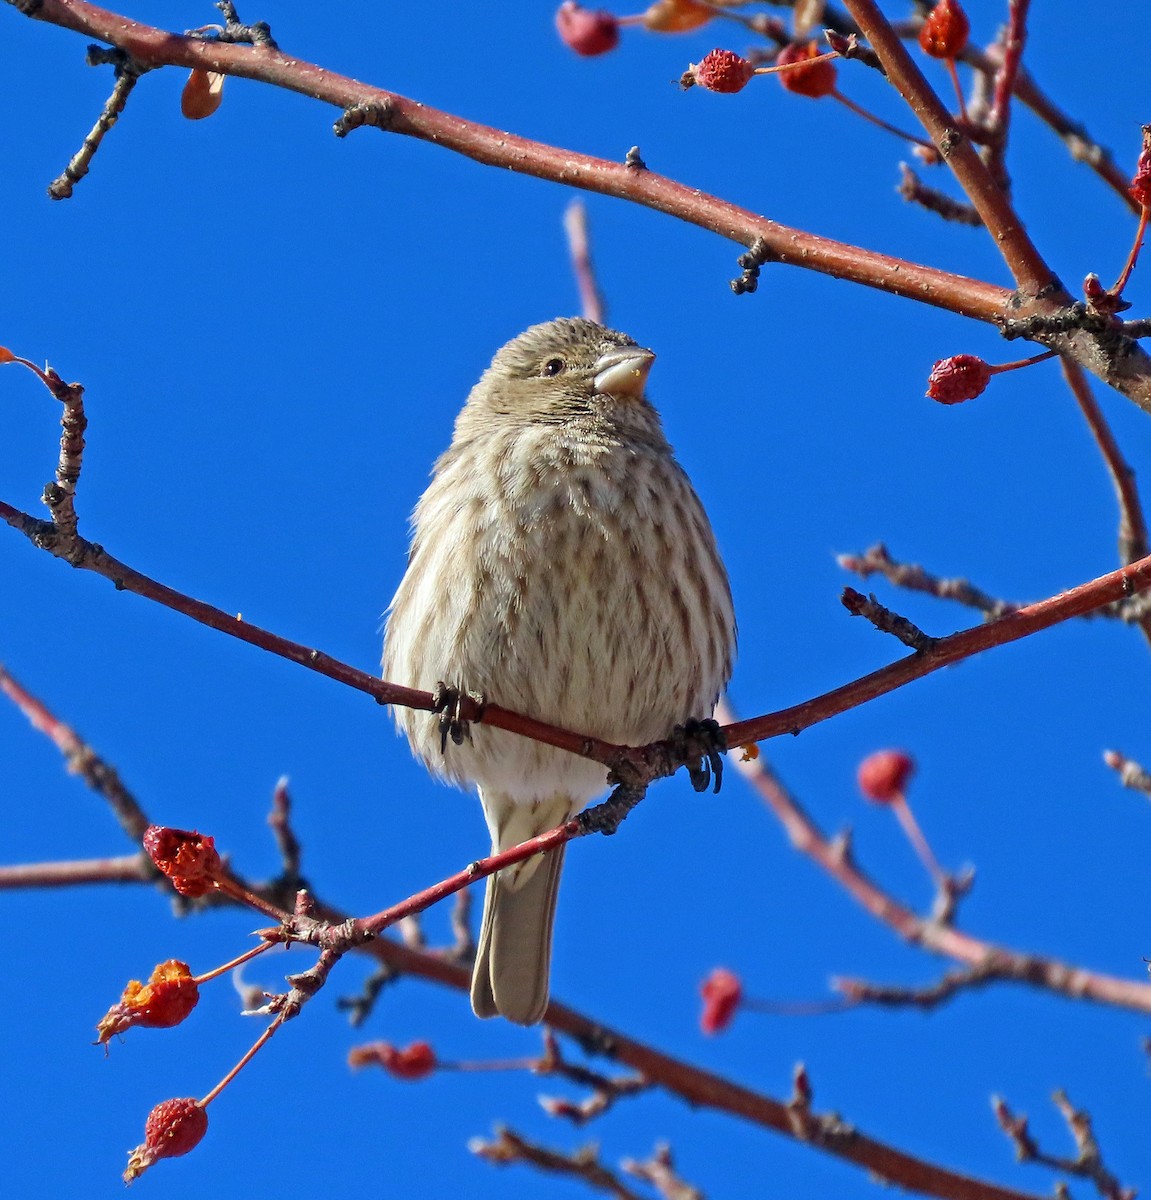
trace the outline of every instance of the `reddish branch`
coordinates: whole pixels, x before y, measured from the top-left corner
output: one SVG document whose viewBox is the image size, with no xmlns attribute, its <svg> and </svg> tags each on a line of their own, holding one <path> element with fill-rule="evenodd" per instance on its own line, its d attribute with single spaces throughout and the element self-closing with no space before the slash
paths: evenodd
<svg viewBox="0 0 1151 1200">
<path fill-rule="evenodd" d="M 814 699 L 777 712 L 725 726 L 729 744 L 742 744 L 804 729 L 995 645 L 1004 645 L 1077 616 L 1081 616 L 1112 603 L 1129 598 L 1151 586 L 1151 556 L 1040 602 L 1027 605 L 998 618 L 934 641 L 930 649 L 912 655 Z"/>
<path fill-rule="evenodd" d="M 1148 532 L 1134 471 L 1126 461 L 1104 416 L 1092 393 L 1089 383 L 1079 365 L 1062 358 L 1061 365 L 1065 379 L 1081 410 L 1102 456 L 1116 493 L 1119 510 L 1119 525 L 1118 544 L 1120 562 L 1131 563 L 1149 554 Z M 1138 621 L 1147 639 L 1151 643 L 1151 613 L 1144 613 Z"/>
<path fill-rule="evenodd" d="M 113 44 L 147 69 L 169 65 L 208 70 L 252 79 L 310 96 L 354 114 L 340 129 L 362 124 L 421 139 L 479 162 L 644 205 L 748 246 L 760 239 L 776 262 L 795 265 L 913 299 L 1003 327 L 1008 320 L 1037 316 L 1055 318 L 1070 304 L 973 147 L 959 131 L 872 0 L 852 0 L 848 7 L 869 38 L 896 86 L 919 115 L 1000 247 L 1021 291 L 1016 295 L 996 286 L 790 228 L 651 171 L 584 155 L 488 127 L 334 73 L 268 46 L 235 45 L 175 34 L 130 20 L 82 0 L 39 0 L 31 16 Z M 1037 326 L 1027 336 L 1072 357 L 1151 412 L 1151 360 L 1138 345 L 1120 336 L 1087 331 L 1072 324 L 1071 328 Z"/>
<path fill-rule="evenodd" d="M 763 755 L 742 762 L 737 754 L 737 766 L 781 824 L 794 847 L 812 859 L 843 887 L 868 913 L 885 924 L 907 942 L 971 968 L 970 984 L 984 984 L 993 979 L 1022 983 L 1056 992 L 1074 999 L 1086 999 L 1151 1014 L 1151 984 L 1122 979 L 1077 967 L 1055 960 L 1002 947 L 912 912 L 871 879 L 852 859 L 842 841 L 827 838 L 765 763 Z M 720 720 L 729 721 L 731 714 L 721 705 Z M 730 731 L 740 730 L 741 724 L 727 724 Z"/>
<path fill-rule="evenodd" d="M 933 641 L 930 647 L 824 694 L 791 707 L 728 726 L 725 731 L 729 744 L 752 742 L 802 730 L 987 649 L 1009 643 L 1132 596 L 1151 587 L 1151 556 L 1043 601 L 1020 608 L 994 620 Z M 0 501 L 0 518 L 45 550 L 113 581 L 118 588 L 154 600 L 197 621 L 374 696 L 377 701 L 431 711 L 437 706 L 433 694 L 383 681 L 312 648 L 295 643 L 151 579 L 114 558 L 103 547 L 81 538 L 62 540 L 54 527 Z M 639 781 L 649 781 L 675 769 L 674 748 L 665 741 L 642 748 L 627 748 L 559 728 L 489 702 L 482 710 L 466 697 L 461 700 L 461 719 L 481 721 L 603 763 L 614 771 L 629 770 Z"/>
<path fill-rule="evenodd" d="M 80 775 L 91 788 L 103 796 L 130 841 L 138 846 L 150 822 L 136 800 L 123 784 L 116 770 L 107 763 L 66 724 L 57 718 L 40 700 L 26 689 L 0 664 L 0 688 L 38 731 L 44 734 L 56 745 L 70 772 Z M 139 868 L 139 878 L 154 879 L 157 873 L 144 857 Z M 113 865 L 120 860 L 100 860 Z M 72 864 L 80 869 L 84 864 Z M 109 878 L 120 878 L 113 873 Z"/>
<path fill-rule="evenodd" d="M 572 267 L 580 298 L 580 312 L 588 319 L 602 324 L 605 319 L 605 306 L 603 296 L 598 284 L 592 261 L 586 207 L 582 200 L 576 199 L 571 202 L 565 210 L 563 224 L 568 243 Z"/>
<path fill-rule="evenodd" d="M 803 1122 L 796 1122 L 794 1107 L 655 1050 L 553 1000 L 545 1016 L 548 1027 L 568 1035 L 589 1051 L 602 1053 L 635 1070 L 652 1085 L 659 1086 L 695 1105 L 725 1112 L 799 1140 L 812 1142 L 828 1153 L 862 1166 L 873 1174 L 904 1188 L 953 1200 L 1039 1200 L 1033 1196 L 964 1176 L 914 1157 L 855 1131 L 843 1132 L 833 1120 L 808 1114 Z M 357 950 L 372 955 L 391 971 L 411 974 L 468 993 L 471 969 L 455 961 L 381 937 L 357 944 Z M 339 955 L 328 946 L 314 969 L 292 977 L 293 992 L 276 999 L 279 1019 L 265 1031 L 243 1062 L 316 992 Z M 329 941 L 334 943 L 341 928 L 363 931 L 364 925 L 350 920 L 346 914 L 309 898 L 306 911 L 292 913 L 261 898 L 257 910 L 278 918 L 286 929 L 306 918 L 328 926 Z M 263 889 L 234 876 L 233 896 L 251 903 Z M 51 731 L 61 725 L 38 700 L 36 710 L 48 717 L 36 726 L 63 746 Z M 418 906 L 409 900 L 384 912 L 397 915 Z M 140 811 L 146 827 L 149 819 Z"/>
<path fill-rule="evenodd" d="M 878 56 L 890 80 L 923 125 L 953 171 L 995 242 L 1022 294 L 1034 298 L 1050 289 L 1061 291 L 1056 278 L 1029 237 L 1018 215 L 968 138 L 960 131 L 952 114 L 941 101 L 874 0 L 845 0 L 845 5 Z"/>
<path fill-rule="evenodd" d="M 729 726 L 724 730 L 730 744 L 740 744 L 800 731 L 929 674 L 995 646 L 1004 645 L 1151 588 L 1151 556 L 1046 600 L 1028 605 L 994 620 L 935 641 L 926 649 L 808 701 Z M 45 550 L 113 581 L 117 587 L 155 601 L 197 621 L 374 696 L 379 702 L 433 711 L 437 702 L 431 693 L 389 683 L 309 647 L 303 646 L 159 583 L 114 558 L 103 547 L 78 537 L 62 545 L 54 527 L 0 501 L 0 518 Z M 642 748 L 627 748 L 559 728 L 489 702 L 482 710 L 465 697 L 461 702 L 461 717 L 508 730 L 603 763 L 617 771 L 628 768 L 651 780 L 675 767 L 672 748 L 666 741 Z"/>
</svg>

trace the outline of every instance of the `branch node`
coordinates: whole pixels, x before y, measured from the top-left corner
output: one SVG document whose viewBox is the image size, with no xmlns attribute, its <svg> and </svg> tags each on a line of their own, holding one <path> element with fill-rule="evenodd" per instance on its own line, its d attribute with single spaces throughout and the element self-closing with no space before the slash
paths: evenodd
<svg viewBox="0 0 1151 1200">
<path fill-rule="evenodd" d="M 624 162 L 625 167 L 637 171 L 645 171 L 648 169 L 646 164 L 641 155 L 639 146 L 632 146 L 628 151 L 625 157 Z"/>
<path fill-rule="evenodd" d="M 730 281 L 730 287 L 735 295 L 750 294 L 757 290 L 760 271 L 761 267 L 772 261 L 778 261 L 778 257 L 762 237 L 757 237 L 747 251 L 738 257 L 737 264 L 743 269 L 740 278 Z"/>
<path fill-rule="evenodd" d="M 395 116 L 394 105 L 389 98 L 379 102 L 355 104 L 345 109 L 341 115 L 333 124 L 333 133 L 340 138 L 344 138 L 352 131 L 363 126 L 370 126 L 385 130 L 390 128 Z"/>
</svg>

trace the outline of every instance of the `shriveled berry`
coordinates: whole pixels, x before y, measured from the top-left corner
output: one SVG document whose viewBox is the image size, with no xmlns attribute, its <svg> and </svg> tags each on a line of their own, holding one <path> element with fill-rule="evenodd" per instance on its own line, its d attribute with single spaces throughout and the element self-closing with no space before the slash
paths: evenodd
<svg viewBox="0 0 1151 1200">
<path fill-rule="evenodd" d="M 596 56 L 612 51 L 618 44 L 620 35 L 618 19 L 609 11 L 585 9 L 575 0 L 564 0 L 556 14 L 556 27 L 562 41 L 576 53 L 582 56 Z"/>
<path fill-rule="evenodd" d="M 712 19 L 714 11 L 696 0 L 657 0 L 643 13 L 643 25 L 651 31 L 669 33 L 687 32 L 700 27 Z"/>
<path fill-rule="evenodd" d="M 837 78 L 836 68 L 832 59 L 820 58 L 821 52 L 819 45 L 814 41 L 804 43 L 793 43 L 785 46 L 776 59 L 776 66 L 786 66 L 791 68 L 777 73 L 778 82 L 787 90 L 811 98 L 821 98 L 835 91 Z"/>
<path fill-rule="evenodd" d="M 704 1002 L 700 1020 L 702 1030 L 710 1035 L 720 1032 L 730 1024 L 742 1000 L 742 985 L 738 975 L 724 968 L 715 968 L 701 986 L 700 992 Z"/>
<path fill-rule="evenodd" d="M 860 765 L 857 772 L 858 785 L 866 798 L 880 804 L 887 804 L 903 796 L 908 780 L 915 770 L 914 760 L 904 751 L 888 749 L 872 753 Z"/>
<path fill-rule="evenodd" d="M 933 57 L 944 59 L 953 59 L 959 56 L 966 47 L 971 29 L 967 15 L 957 0 L 940 0 L 926 17 L 918 35 L 919 43 L 924 52 Z"/>
<path fill-rule="evenodd" d="M 176 891 L 190 897 L 201 896 L 212 890 L 222 867 L 219 856 L 214 847 L 214 839 L 196 832 L 152 825 L 145 832 L 142 839 L 143 848 L 155 864 L 171 881 Z"/>
<path fill-rule="evenodd" d="M 123 1178 L 129 1184 L 158 1160 L 164 1158 L 181 1156 L 191 1151 L 202 1139 L 207 1129 L 208 1119 L 206 1111 L 194 1098 L 169 1099 L 154 1107 L 147 1118 L 145 1129 L 145 1142 L 132 1151 Z"/>
<path fill-rule="evenodd" d="M 943 404 L 955 404 L 977 397 L 985 390 L 993 372 L 991 366 L 975 355 L 959 354 L 936 362 L 929 375 L 927 396 Z"/>
<path fill-rule="evenodd" d="M 108 1011 L 97 1027 L 99 1044 L 105 1044 L 113 1037 L 136 1025 L 154 1028 L 167 1028 L 181 1023 L 195 1007 L 198 1001 L 198 985 L 187 964 L 176 960 L 168 960 L 155 968 L 147 984 L 132 979 L 126 987 L 119 1002 Z"/>
<path fill-rule="evenodd" d="M 701 62 L 690 67 L 689 72 L 694 82 L 706 89 L 721 93 L 734 93 L 740 91 L 754 75 L 754 68 L 750 62 L 730 50 L 714 49 L 706 55 Z"/>
</svg>

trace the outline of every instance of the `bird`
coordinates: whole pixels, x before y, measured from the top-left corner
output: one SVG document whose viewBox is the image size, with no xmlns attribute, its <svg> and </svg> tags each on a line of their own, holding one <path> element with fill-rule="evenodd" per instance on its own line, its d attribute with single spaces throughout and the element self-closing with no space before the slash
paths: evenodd
<svg viewBox="0 0 1151 1200">
<path fill-rule="evenodd" d="M 618 744 L 639 746 L 667 737 L 680 722 L 709 719 L 732 670 L 737 628 L 729 581 L 702 503 L 675 457 L 644 389 L 655 355 L 631 337 L 575 316 L 536 324 L 501 347 L 459 411 L 450 445 L 435 463 L 430 483 L 413 511 L 409 562 L 387 613 L 382 666 L 385 680 L 430 692 L 446 686 L 558 726 Z M 607 788 L 603 764 L 479 723 L 449 744 L 435 713 L 396 706 L 395 720 L 414 754 L 435 777 L 478 790 L 495 854 L 565 822 Z M 548 1004 L 552 933 L 564 846 L 489 876 L 470 990 L 474 1013 L 531 1026 L 542 1018 Z"/>
</svg>

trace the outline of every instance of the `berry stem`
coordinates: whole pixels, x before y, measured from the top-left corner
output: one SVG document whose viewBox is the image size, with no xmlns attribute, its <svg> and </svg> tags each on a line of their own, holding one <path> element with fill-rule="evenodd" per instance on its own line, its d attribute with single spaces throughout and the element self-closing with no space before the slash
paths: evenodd
<svg viewBox="0 0 1151 1200">
<path fill-rule="evenodd" d="M 282 1012 L 267 1026 L 249 1049 L 234 1066 L 198 1103 L 200 1107 L 206 1108 L 219 1094 L 238 1074 L 256 1054 L 271 1038 L 284 1023 L 285 1017 Z"/>
<path fill-rule="evenodd" d="M 270 918 L 278 922 L 282 919 L 282 912 L 278 907 L 235 881 L 226 877 L 222 877 L 215 880 L 217 891 L 240 903 L 254 908 Z"/>
<path fill-rule="evenodd" d="M 540 1060 L 531 1058 L 482 1061 L 462 1061 L 448 1062 L 440 1061 L 436 1063 L 437 1070 L 449 1070 L 463 1072 L 501 1071 L 513 1071 L 532 1070 L 538 1066 Z"/>
<path fill-rule="evenodd" d="M 794 69 L 809 68 L 819 63 L 836 59 L 842 56 L 837 51 L 829 51 L 814 57 L 798 59 L 794 61 L 770 66 L 755 68 L 753 74 L 762 75 L 787 72 Z"/>
<path fill-rule="evenodd" d="M 904 140 L 934 152 L 936 148 L 929 142 L 888 123 L 850 99 L 837 89 L 833 89 L 829 94 L 835 99 L 847 107 L 850 111 L 890 133 Z"/>
<path fill-rule="evenodd" d="M 1142 246 L 1147 227 L 1151 209 L 1143 205 L 1140 212 L 1140 217 L 1135 237 L 1124 268 L 1119 278 L 1110 290 L 1110 295 L 1116 297 L 1120 296 L 1134 269 Z"/>
<path fill-rule="evenodd" d="M 964 124 L 968 123 L 968 118 L 963 90 L 959 78 L 955 58 L 948 57 L 945 61 L 956 91 L 960 119 Z"/>
<path fill-rule="evenodd" d="M 1056 356 L 1058 352 L 1053 349 L 1028 358 L 1004 364 L 990 366 L 990 374 L 995 375 L 1033 365 Z"/>
<path fill-rule="evenodd" d="M 940 887 L 946 887 L 948 878 L 938 862 L 915 818 L 905 797 L 901 794 L 893 798 L 890 805 L 905 834 L 934 881 Z"/>
<path fill-rule="evenodd" d="M 212 980 L 270 949 L 275 943 L 266 941 L 224 964 L 202 975 L 195 977 L 194 982 L 199 985 Z"/>
</svg>

